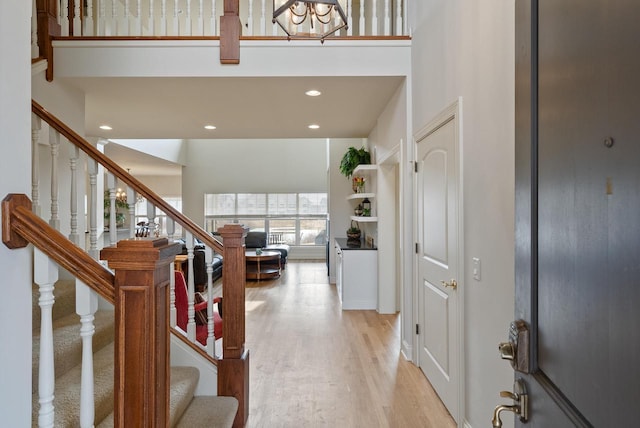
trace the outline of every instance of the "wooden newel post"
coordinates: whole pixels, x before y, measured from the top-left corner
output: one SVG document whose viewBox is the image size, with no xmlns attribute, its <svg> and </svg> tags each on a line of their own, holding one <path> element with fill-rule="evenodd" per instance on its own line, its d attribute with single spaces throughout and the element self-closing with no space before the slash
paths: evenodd
<svg viewBox="0 0 640 428">
<path fill-rule="evenodd" d="M 38 30 L 37 30 L 39 49 L 39 56 L 48 60 L 48 66 L 46 76 L 48 81 L 53 81 L 53 51 L 51 41 L 52 37 L 60 36 L 61 32 L 61 28 L 57 21 L 58 13 L 58 6 L 59 2 L 55 0 L 36 0 Z"/>
<path fill-rule="evenodd" d="M 119 241 L 116 246 L 102 249 L 101 260 L 107 260 L 110 268 L 115 270 L 115 354 L 114 426 L 119 428 L 130 427 L 165 427 L 169 425 L 169 292 L 170 266 L 181 247 L 177 244 L 169 244 L 166 238 L 152 240 L 144 239 L 132 239 Z"/>
<path fill-rule="evenodd" d="M 223 283 L 223 358 L 218 361 L 218 395 L 236 397 L 239 402 L 239 408 L 234 421 L 234 428 L 244 427 L 248 417 L 249 401 L 249 351 L 245 349 L 245 290 L 246 272 L 244 239 L 246 232 L 242 226 L 237 224 L 228 224 L 218 230 L 223 239 L 224 246 Z"/>
</svg>

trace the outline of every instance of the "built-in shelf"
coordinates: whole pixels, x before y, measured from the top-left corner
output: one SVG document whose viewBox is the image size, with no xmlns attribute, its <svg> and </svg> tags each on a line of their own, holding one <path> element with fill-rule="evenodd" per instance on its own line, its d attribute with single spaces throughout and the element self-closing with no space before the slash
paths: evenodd
<svg viewBox="0 0 640 428">
<path fill-rule="evenodd" d="M 359 222 L 376 222 L 378 221 L 378 217 L 376 216 L 350 216 L 351 220 Z"/>
<path fill-rule="evenodd" d="M 356 166 L 352 174 L 354 176 L 367 176 L 373 173 L 377 172 L 378 166 L 374 164 L 362 164 L 357 166 Z"/>
<path fill-rule="evenodd" d="M 367 198 L 373 198 L 375 197 L 375 193 L 355 193 L 348 196 L 347 195 L 347 200 L 355 200 Z"/>
</svg>

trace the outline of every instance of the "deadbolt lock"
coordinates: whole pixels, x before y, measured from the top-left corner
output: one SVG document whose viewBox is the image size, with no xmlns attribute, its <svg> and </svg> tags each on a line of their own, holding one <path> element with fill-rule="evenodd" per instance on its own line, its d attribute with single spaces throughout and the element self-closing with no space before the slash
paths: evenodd
<svg viewBox="0 0 640 428">
<path fill-rule="evenodd" d="M 508 342 L 503 342 L 498 345 L 499 354 L 502 359 L 509 360 L 514 370 L 529 374 L 529 331 L 526 322 L 522 320 L 512 321 L 510 325 Z"/>
</svg>

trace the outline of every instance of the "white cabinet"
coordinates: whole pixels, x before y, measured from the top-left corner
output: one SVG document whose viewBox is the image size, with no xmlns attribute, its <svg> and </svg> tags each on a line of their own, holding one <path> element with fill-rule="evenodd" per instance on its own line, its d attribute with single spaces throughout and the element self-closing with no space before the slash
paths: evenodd
<svg viewBox="0 0 640 428">
<path fill-rule="evenodd" d="M 336 284 L 343 310 L 356 309 L 377 309 L 377 292 L 378 288 L 377 279 L 377 250 L 373 248 L 354 247 L 348 246 L 346 238 L 336 238 L 335 242 L 336 260 Z"/>
</svg>

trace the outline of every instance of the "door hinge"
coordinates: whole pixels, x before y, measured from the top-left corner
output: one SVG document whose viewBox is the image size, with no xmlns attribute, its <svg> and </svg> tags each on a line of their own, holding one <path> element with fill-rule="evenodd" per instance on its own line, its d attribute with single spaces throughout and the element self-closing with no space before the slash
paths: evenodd
<svg viewBox="0 0 640 428">
<path fill-rule="evenodd" d="M 419 243 L 416 242 L 415 245 L 415 253 L 418 254 L 419 254 Z"/>
<path fill-rule="evenodd" d="M 418 162 L 416 161 L 414 161 L 414 172 L 417 173 L 418 173 Z"/>
<path fill-rule="evenodd" d="M 419 324 L 416 324 L 416 335 L 419 335 Z"/>
</svg>

